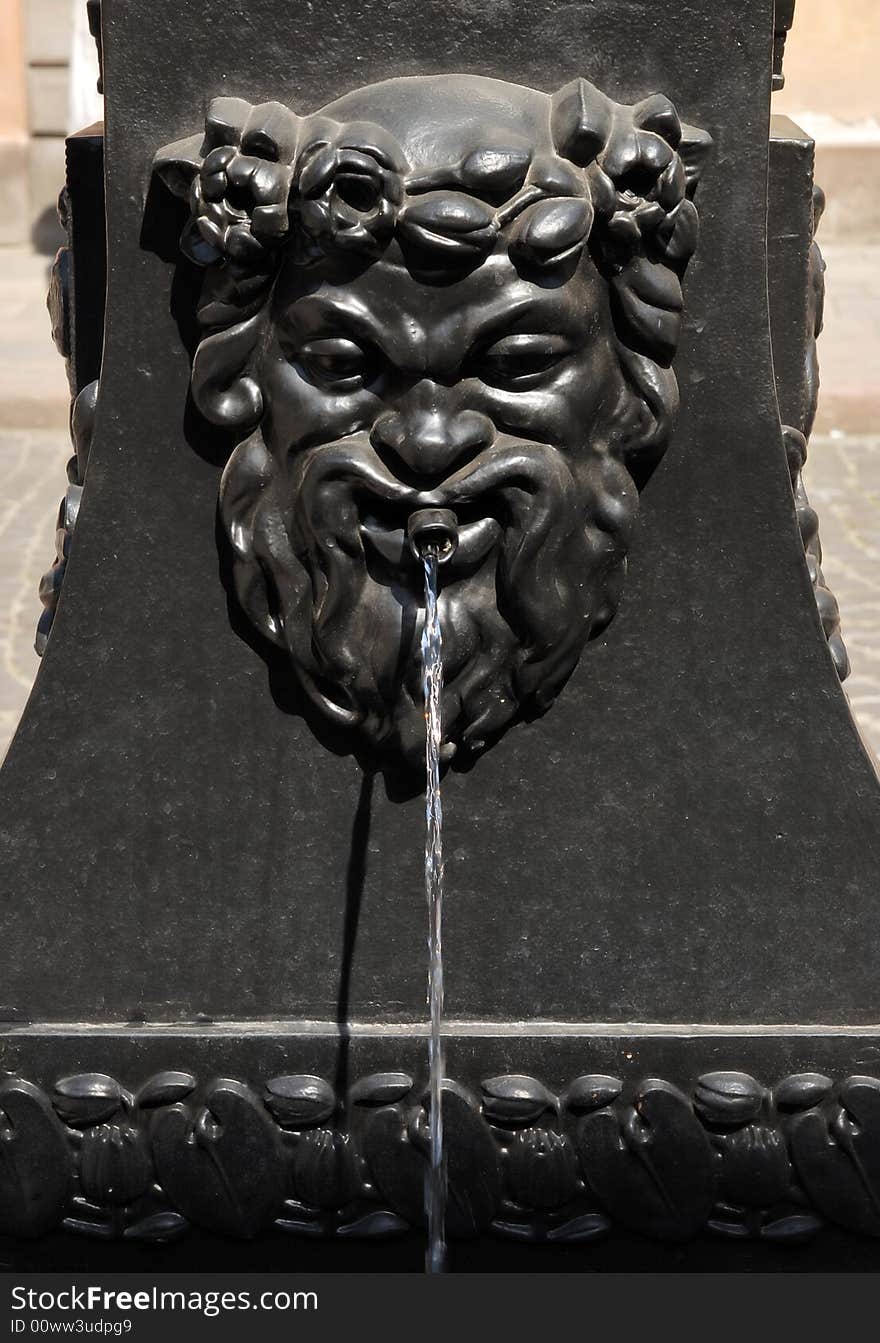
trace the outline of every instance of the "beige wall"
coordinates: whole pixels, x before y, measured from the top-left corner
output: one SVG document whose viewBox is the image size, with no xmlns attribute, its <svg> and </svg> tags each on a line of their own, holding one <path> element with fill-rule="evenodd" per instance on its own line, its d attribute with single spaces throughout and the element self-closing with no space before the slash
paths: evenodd
<svg viewBox="0 0 880 1343">
<path fill-rule="evenodd" d="M 827 209 L 819 234 L 823 241 L 869 242 L 880 239 L 880 0 L 797 0 L 795 23 L 788 37 L 784 64 L 785 88 L 773 97 L 774 111 L 789 115 L 816 139 L 816 179 L 827 192 Z"/>
<path fill-rule="evenodd" d="M 0 0 L 0 137 L 23 136 L 27 130 L 27 110 L 25 74 L 21 59 L 23 40 L 23 26 L 19 0 Z"/>
<path fill-rule="evenodd" d="M 787 39 L 784 69 L 787 85 L 774 99 L 774 110 L 795 116 L 808 112 L 849 122 L 880 118 L 880 0 L 797 0 L 794 26 Z"/>
<path fill-rule="evenodd" d="M 880 228 L 880 0 L 797 0 L 795 24 L 788 38 L 785 62 L 786 87 L 774 97 L 774 111 L 792 115 L 818 142 L 818 177 L 829 190 L 829 211 L 823 226 L 824 237 L 879 237 Z M 66 127 L 68 60 L 74 4 L 85 4 L 85 0 L 0 0 L 0 173 L 6 189 L 0 195 L 0 243 L 26 241 L 35 218 L 49 216 L 64 173 L 63 137 Z"/>
<path fill-rule="evenodd" d="M 22 60 L 23 28 L 20 0 L 0 0 L 0 181 L 3 185 L 0 195 L 0 244 L 20 243 L 27 235 L 29 213 L 28 182 L 28 122 L 25 72 Z"/>
</svg>

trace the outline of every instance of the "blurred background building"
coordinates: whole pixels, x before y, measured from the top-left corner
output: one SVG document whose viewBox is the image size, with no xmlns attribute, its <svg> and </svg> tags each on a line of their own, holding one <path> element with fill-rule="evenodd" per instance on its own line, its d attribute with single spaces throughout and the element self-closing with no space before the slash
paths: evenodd
<svg viewBox="0 0 880 1343">
<path fill-rule="evenodd" d="M 829 198 L 819 237 L 829 266 L 826 329 L 819 346 L 823 393 L 806 476 L 811 499 L 819 511 L 827 580 L 838 595 L 853 669 L 847 689 L 861 725 L 880 751 L 880 390 L 877 373 L 880 349 L 880 0 L 799 0 L 785 52 L 785 87 L 773 97 L 773 110 L 799 122 L 817 141 L 817 178 Z M 64 137 L 101 117 L 95 45 L 88 31 L 86 0 L 0 0 L 0 355 L 0 646 L 0 758 L 15 725 L 38 667 L 32 640 L 40 609 L 36 585 L 52 559 L 57 502 L 64 490 L 69 398 L 63 364 L 52 346 L 45 304 L 48 259 L 63 239 L 54 208 L 64 177 Z M 150 0 L 141 0 L 145 21 L 149 21 Z M 719 24 L 728 7 L 719 1 Z"/>
<path fill-rule="evenodd" d="M 100 101 L 95 91 L 96 65 L 94 45 L 88 31 L 85 0 L 2 0 L 0 7 L 0 153 L 4 191 L 0 205 L 0 244 L 20 244 L 33 240 L 47 250 L 54 238 L 54 204 L 63 175 L 64 135 L 100 117 Z M 826 241 L 874 236 L 880 231 L 880 0 L 798 0 L 794 28 L 788 40 L 785 62 L 786 87 L 774 98 L 774 109 L 796 120 L 818 140 L 819 177 L 829 197 L 829 209 L 822 229 Z"/>
<path fill-rule="evenodd" d="M 64 139 L 67 133 L 90 124 L 102 116 L 101 99 L 95 86 L 98 74 L 95 44 L 88 27 L 86 0 L 0 0 L 0 166 L 5 189 L 0 199 L 0 244 L 32 244 L 46 253 L 58 245 L 59 226 L 55 217 L 55 204 L 64 175 Z"/>
</svg>

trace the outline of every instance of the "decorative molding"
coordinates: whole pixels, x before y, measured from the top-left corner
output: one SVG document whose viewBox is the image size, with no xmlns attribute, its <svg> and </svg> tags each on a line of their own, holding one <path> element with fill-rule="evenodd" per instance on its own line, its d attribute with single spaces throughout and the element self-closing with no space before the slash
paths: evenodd
<svg viewBox="0 0 880 1343">
<path fill-rule="evenodd" d="M 880 1236 L 880 1079 L 853 1075 L 838 1084 L 816 1072 L 787 1076 L 771 1089 L 744 1072 L 715 1072 L 700 1076 L 689 1095 L 665 1080 L 645 1080 L 633 1090 L 609 1075 L 583 1075 L 557 1095 L 532 1076 L 506 1075 L 484 1080 L 478 1097 L 451 1080 L 444 1085 L 444 1121 L 449 1189 L 448 1231 L 455 1238 L 491 1233 L 524 1241 L 569 1243 L 593 1240 L 616 1226 L 665 1241 L 683 1241 L 699 1234 L 798 1243 L 815 1237 L 828 1221 L 860 1235 Z M 380 1073 L 358 1080 L 343 1101 L 327 1081 L 312 1075 L 276 1076 L 259 1089 L 226 1078 L 201 1084 L 189 1072 L 169 1071 L 152 1076 L 134 1094 L 107 1074 L 84 1074 L 61 1079 L 50 1096 L 24 1078 L 8 1076 L 0 1085 L 0 1234 L 35 1238 L 59 1227 L 99 1238 L 169 1242 L 196 1225 L 227 1236 L 250 1238 L 271 1230 L 312 1236 L 387 1237 L 421 1225 L 429 1137 L 425 1095 L 406 1073 Z"/>
<path fill-rule="evenodd" d="M 818 406 L 819 388 L 818 339 L 823 329 L 824 315 L 826 265 L 815 237 L 825 206 L 825 197 L 820 187 L 813 186 L 812 242 L 810 247 L 806 313 L 807 329 L 806 354 L 806 377 L 807 393 L 805 418 L 799 426 L 783 426 L 787 457 L 796 507 L 796 513 L 820 620 L 839 679 L 843 682 L 850 674 L 849 656 L 840 629 L 840 612 L 836 598 L 826 583 L 822 568 L 822 549 L 819 534 L 819 519 L 808 498 L 802 476 L 807 457 L 808 443 Z"/>
<path fill-rule="evenodd" d="M 68 488 L 60 504 L 56 529 L 56 555 L 52 565 L 40 579 L 39 596 L 44 609 L 38 622 L 35 641 L 35 650 L 41 657 L 46 648 L 59 601 L 82 497 L 85 472 L 93 432 L 99 384 L 97 380 L 83 388 L 71 405 L 70 433 L 75 451 L 67 464 Z"/>
<path fill-rule="evenodd" d="M 66 183 L 59 197 L 58 214 L 67 235 L 67 244 L 58 250 L 52 267 L 47 301 L 54 343 L 65 364 L 71 394 L 70 431 L 75 455 L 67 462 L 68 489 L 60 505 L 56 530 L 56 557 L 40 581 L 39 596 L 44 608 L 37 625 L 35 648 L 40 657 L 45 652 L 60 597 L 83 490 L 86 466 L 94 427 L 103 339 L 106 273 L 103 168 L 103 136 L 101 127 L 90 127 L 67 138 Z M 89 0 L 89 21 L 94 35 L 100 39 L 100 5 L 98 0 Z"/>
</svg>

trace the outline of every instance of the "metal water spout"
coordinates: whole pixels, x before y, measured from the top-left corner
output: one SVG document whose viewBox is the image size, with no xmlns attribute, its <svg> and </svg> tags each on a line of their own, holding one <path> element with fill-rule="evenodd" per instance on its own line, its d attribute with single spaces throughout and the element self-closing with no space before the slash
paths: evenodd
<svg viewBox="0 0 880 1343">
<path fill-rule="evenodd" d="M 425 508 L 410 515 L 407 525 L 407 537 L 412 551 L 416 558 L 424 561 L 433 551 L 439 564 L 447 562 L 454 554 L 458 546 L 459 534 L 457 518 L 452 510 L 437 508 Z"/>
<path fill-rule="evenodd" d="M 408 520 L 407 535 L 413 554 L 423 564 L 425 611 L 421 645 L 426 731 L 426 796 L 425 887 L 428 910 L 429 1108 L 430 1162 L 425 1185 L 425 1205 L 428 1233 L 426 1268 L 429 1273 L 443 1272 L 445 1264 L 445 1232 L 447 1189 L 443 1128 L 442 1095 L 444 1072 L 442 1029 L 444 1001 L 442 938 L 443 889 L 444 879 L 440 769 L 442 737 L 442 635 L 438 601 L 438 566 L 451 558 L 457 548 L 459 536 L 456 515 L 445 509 L 424 509 L 413 513 Z"/>
</svg>

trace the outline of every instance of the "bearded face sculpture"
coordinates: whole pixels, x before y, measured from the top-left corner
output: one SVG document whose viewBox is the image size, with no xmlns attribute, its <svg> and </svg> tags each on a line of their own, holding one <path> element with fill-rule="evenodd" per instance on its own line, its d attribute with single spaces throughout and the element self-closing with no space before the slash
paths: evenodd
<svg viewBox="0 0 880 1343">
<path fill-rule="evenodd" d="M 444 643 L 443 750 L 446 760 L 481 750 L 518 718 L 550 707 L 591 639 L 615 614 L 642 487 L 667 447 L 678 402 L 672 364 L 682 317 L 682 278 L 699 236 L 694 196 L 710 137 L 681 123 L 668 99 L 655 95 L 632 107 L 616 104 L 582 79 L 551 95 L 473 75 L 390 80 L 352 93 L 312 116 L 226 98 L 211 103 L 204 133 L 160 151 L 156 171 L 191 207 L 181 249 L 205 270 L 199 313 L 202 336 L 191 371 L 193 399 L 205 418 L 238 434 L 220 489 L 220 519 L 232 549 L 236 598 L 256 630 L 284 650 L 301 688 L 322 713 L 381 751 L 421 760 L 424 744 L 420 655 L 422 570 L 406 541 L 407 521 L 418 509 L 449 509 L 459 522 L 459 548 L 443 569 L 440 608 Z"/>
</svg>

